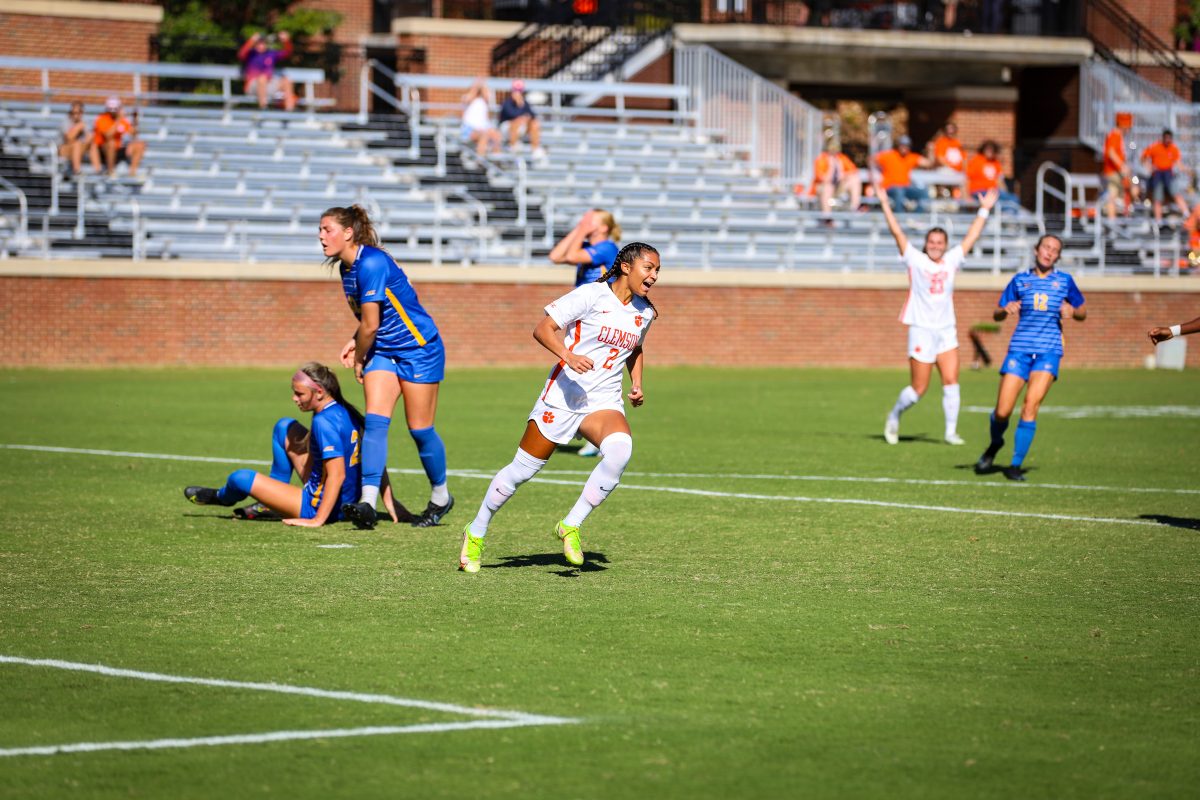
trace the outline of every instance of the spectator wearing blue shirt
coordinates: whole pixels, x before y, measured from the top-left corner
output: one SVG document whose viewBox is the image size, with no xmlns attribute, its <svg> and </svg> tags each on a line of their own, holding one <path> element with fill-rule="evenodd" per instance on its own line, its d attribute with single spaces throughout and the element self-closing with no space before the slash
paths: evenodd
<svg viewBox="0 0 1200 800">
<path fill-rule="evenodd" d="M 339 269 L 347 302 L 360 323 L 354 335 L 339 354 L 343 365 L 354 369 L 357 380 L 363 384 L 366 406 L 362 452 L 362 491 L 358 502 L 342 505 L 342 515 L 362 529 L 373 528 L 377 517 L 376 508 L 387 455 L 389 426 L 397 402 L 403 397 L 406 423 L 431 486 L 430 500 L 424 512 L 411 524 L 418 527 L 434 527 L 453 508 L 454 500 L 448 490 L 445 446 L 434 426 L 439 386 L 444 376 L 445 350 L 436 324 L 423 307 L 406 274 L 379 245 L 379 240 L 366 210 L 357 204 L 349 208 L 333 207 L 322 213 L 318 237 L 328 262 Z"/>
<path fill-rule="evenodd" d="M 546 154 L 540 143 L 540 121 L 525 95 L 525 83 L 516 79 L 512 84 L 509 96 L 503 101 L 499 113 L 499 124 L 502 128 L 507 123 L 508 144 L 510 151 L 515 153 L 519 150 L 521 137 L 528 132 L 534 160 L 541 161 L 546 158 Z"/>
<path fill-rule="evenodd" d="M 1070 275 L 1054 269 L 1062 250 L 1062 241 L 1053 235 L 1042 235 L 1035 248 L 1035 267 L 1014 276 L 1002 294 L 993 315 L 998 323 L 1011 314 L 1020 314 L 1000 371 L 1001 379 L 996 406 L 990 418 L 991 442 L 975 465 L 976 474 L 990 473 L 996 455 L 1005 443 L 1003 438 L 1020 392 L 1027 385 L 1024 402 L 1015 437 L 1011 466 L 1003 470 L 1005 477 L 1015 481 L 1025 481 L 1022 466 L 1036 433 L 1036 419 L 1040 406 L 1058 375 L 1063 349 L 1062 319 L 1069 316 L 1080 322 L 1086 319 L 1085 299 Z"/>
</svg>

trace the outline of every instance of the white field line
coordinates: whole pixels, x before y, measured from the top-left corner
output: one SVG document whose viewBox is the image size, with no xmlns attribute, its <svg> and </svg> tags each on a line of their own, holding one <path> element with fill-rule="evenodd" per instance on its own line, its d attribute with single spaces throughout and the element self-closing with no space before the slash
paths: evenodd
<svg viewBox="0 0 1200 800">
<path fill-rule="evenodd" d="M 83 743 L 0 749 L 0 757 L 114 750 L 159 749 L 164 748 L 244 744 L 303 739 L 338 738 L 358 736 L 438 732 L 485 728 L 504 728 L 528 726 L 574 724 L 578 719 L 529 714 L 523 712 L 485 709 L 378 694 L 370 694 L 272 683 L 248 682 L 172 675 L 50 659 L 37 659 L 0 655 L 0 663 L 51 668 L 149 681 L 268 692 L 336 700 L 405 707 L 475 717 L 472 721 L 309 731 L 286 731 L 179 739 L 167 739 L 143 741 Z"/>
<path fill-rule="evenodd" d="M 469 722 L 434 723 L 405 726 L 381 726 L 357 728 L 303 731 L 277 731 L 254 734 L 243 734 L 190 738 L 175 738 L 140 741 L 108 742 L 88 742 L 4 749 L 0 749 L 0 758 L 31 755 L 51 755 L 118 750 L 148 750 L 210 746 L 254 744 L 272 742 L 420 733 L 434 733 L 478 729 L 514 728 L 536 724 L 517 720 L 477 720 Z"/>
<path fill-rule="evenodd" d="M 850 476 L 801 475 L 740 473 L 644 472 L 628 470 L 623 475 L 633 477 L 658 478 L 800 481 L 805 482 L 834 482 L 934 486 L 963 486 L 1024 491 L 1041 489 L 1125 493 L 1150 493 L 1200 495 L 1200 489 L 1188 489 L 1157 487 L 1123 487 L 1096 485 L 1080 485 L 1053 483 L 1019 483 L 1009 482 Z M 259 466 L 269 465 L 269 461 L 238 458 L 209 457 L 34 445 L 6 444 L 0 442 L 0 449 L 5 449 L 87 455 Z M 591 470 L 564 470 L 542 469 L 538 475 L 588 476 Z M 476 469 L 449 470 L 451 476 L 480 479 L 486 471 Z M 388 468 L 391 474 L 424 475 L 423 469 Z M 489 481 L 494 475 L 494 471 L 485 473 Z"/>
<path fill-rule="evenodd" d="M 1178 405 L 1130 405 L 1126 406 L 1106 405 L 1064 406 L 1044 405 L 1039 407 L 1039 414 L 1055 415 L 1063 419 L 1081 419 L 1100 418 L 1119 419 L 1177 417 L 1191 418 L 1200 417 L 1200 406 Z M 991 413 L 994 409 L 990 406 L 979 406 L 971 405 L 965 407 L 965 411 L 972 413 Z"/>
<path fill-rule="evenodd" d="M 1050 520 L 1154 526 L 1166 526 L 1166 524 L 1151 520 L 1081 516 L 1014 511 L 954 507 L 848 498 L 838 498 L 770 495 L 747 493 L 724 492 L 676 487 L 640 486 L 621 482 L 620 487 L 626 490 L 659 492 L 709 497 L 784 502 L 867 506 L 961 514 L 1044 519 Z M 580 486 L 579 482 L 544 478 L 534 477 L 533 482 L 572 486 Z M 478 473 L 461 475 L 489 480 L 494 476 Z"/>
</svg>

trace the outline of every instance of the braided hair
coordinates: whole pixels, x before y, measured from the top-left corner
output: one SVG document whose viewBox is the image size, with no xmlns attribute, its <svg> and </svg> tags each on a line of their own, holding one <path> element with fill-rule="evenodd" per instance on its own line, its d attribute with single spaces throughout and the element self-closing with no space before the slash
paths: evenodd
<svg viewBox="0 0 1200 800">
<path fill-rule="evenodd" d="M 620 268 L 621 264 L 633 264 L 636 259 L 646 257 L 651 254 L 658 256 L 658 251 L 651 245 L 641 242 L 631 242 L 621 248 L 610 266 L 604 270 L 596 282 L 608 282 L 622 274 Z M 654 312 L 655 318 L 661 316 L 651 300 L 646 296 L 646 302 Z"/>
</svg>

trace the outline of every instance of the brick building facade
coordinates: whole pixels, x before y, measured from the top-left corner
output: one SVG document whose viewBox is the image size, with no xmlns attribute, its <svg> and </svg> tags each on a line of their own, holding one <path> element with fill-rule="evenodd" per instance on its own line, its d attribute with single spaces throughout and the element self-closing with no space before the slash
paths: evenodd
<svg viewBox="0 0 1200 800">
<path fill-rule="evenodd" d="M 35 262 L 0 262 L 0 366 L 201 365 L 296 364 L 313 358 L 330 360 L 356 327 L 335 278 L 316 265 L 224 265 L 165 262 L 72 264 Z M 903 274 L 819 275 L 671 270 L 668 264 L 653 297 L 662 315 L 647 346 L 651 364 L 701 365 L 897 367 L 905 362 L 906 330 L 897 320 L 907 292 Z M 410 268 L 424 305 L 439 323 L 451 367 L 546 364 L 546 356 L 530 336 L 545 304 L 570 288 L 569 269 Z M 1088 299 L 1089 319 L 1083 324 L 1067 323 L 1067 364 L 1074 367 L 1139 367 L 1152 351 L 1145 334 L 1152 325 L 1178 323 L 1195 317 L 1200 290 L 1193 279 L 1088 278 L 1079 281 Z M 991 311 L 1008 276 L 966 274 L 960 279 L 956 302 L 964 358 L 969 356 L 968 330 L 972 324 L 991 321 Z M 1013 322 L 1006 322 L 1001 332 L 986 334 L 986 344 L 996 358 L 1003 353 Z M 60 315 L 45 314 L 46 297 L 59 298 Z M 1189 368 L 1200 367 L 1200 340 L 1188 355 Z M 722 309 L 721 326 L 713 327 L 714 308 Z"/>
</svg>

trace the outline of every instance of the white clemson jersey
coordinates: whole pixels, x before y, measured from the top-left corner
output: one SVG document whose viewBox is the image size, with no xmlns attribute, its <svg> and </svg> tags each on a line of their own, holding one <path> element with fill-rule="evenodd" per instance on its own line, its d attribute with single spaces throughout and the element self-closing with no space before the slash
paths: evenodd
<svg viewBox="0 0 1200 800">
<path fill-rule="evenodd" d="M 953 290 L 955 277 L 965 258 L 961 245 L 946 250 L 940 262 L 935 262 L 909 242 L 901 259 L 907 268 L 909 283 L 909 294 L 900 318 L 903 324 L 933 329 L 941 329 L 957 326 L 953 302 Z"/>
<path fill-rule="evenodd" d="M 622 303 L 606 283 L 594 282 L 580 286 L 546 306 L 545 311 L 565 333 L 565 344 L 568 350 L 591 359 L 594 368 L 584 373 L 577 373 L 561 361 L 552 369 L 540 400 L 551 407 L 583 413 L 604 409 L 622 409 L 622 370 L 631 353 L 642 344 L 655 314 L 654 309 L 645 298 L 633 295 L 628 303 Z"/>
</svg>

